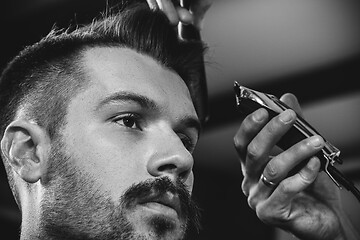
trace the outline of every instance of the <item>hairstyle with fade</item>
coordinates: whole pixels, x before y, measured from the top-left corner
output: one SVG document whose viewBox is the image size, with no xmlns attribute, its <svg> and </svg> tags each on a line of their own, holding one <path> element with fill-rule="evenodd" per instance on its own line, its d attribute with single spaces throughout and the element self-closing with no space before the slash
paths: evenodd
<svg viewBox="0 0 360 240">
<path fill-rule="evenodd" d="M 146 3 L 136 3 L 128 6 L 116 13 L 112 12 L 103 15 L 88 25 L 78 27 L 71 31 L 67 30 L 53 30 L 45 37 L 33 45 L 25 48 L 7 65 L 0 78 L 0 130 L 2 136 L 6 128 L 17 116 L 21 112 L 27 119 L 35 122 L 46 130 L 52 141 L 57 135 L 59 130 L 64 124 L 66 114 L 69 101 L 80 91 L 86 87 L 88 83 L 84 75 L 81 63 L 82 54 L 86 49 L 99 46 L 114 47 L 126 47 L 153 58 L 165 67 L 174 71 L 182 78 L 188 87 L 197 111 L 201 107 L 196 104 L 196 98 L 198 86 L 197 81 L 197 70 L 200 63 L 195 61 L 204 53 L 205 47 L 201 42 L 185 41 L 179 39 L 175 28 L 171 26 L 165 14 L 159 10 L 150 10 Z M 2 156 L 4 164 L 8 177 L 9 183 L 15 198 L 18 202 L 12 174 L 7 160 Z"/>
</svg>

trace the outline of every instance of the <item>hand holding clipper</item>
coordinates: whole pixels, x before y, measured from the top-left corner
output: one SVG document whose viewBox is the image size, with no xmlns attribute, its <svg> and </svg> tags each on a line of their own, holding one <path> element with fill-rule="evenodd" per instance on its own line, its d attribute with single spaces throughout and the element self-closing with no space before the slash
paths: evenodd
<svg viewBox="0 0 360 240">
<path fill-rule="evenodd" d="M 265 108 L 268 112 L 271 118 L 277 115 L 283 111 L 291 108 L 288 106 L 273 95 L 260 92 L 241 86 L 235 81 L 234 87 L 236 98 L 236 104 L 240 111 L 247 115 L 260 108 Z M 351 181 L 347 179 L 340 171 L 335 168 L 335 164 L 342 164 L 340 157 L 340 150 L 335 147 L 322 136 L 325 141 L 325 145 L 321 151 L 316 156 L 321 160 L 321 168 L 332 180 L 340 189 L 342 185 L 354 194 L 360 202 L 360 192 Z M 306 138 L 316 135 L 321 135 L 311 125 L 298 115 L 293 127 L 280 139 L 280 141 L 276 144 L 285 151 L 287 149 L 296 143 Z"/>
</svg>

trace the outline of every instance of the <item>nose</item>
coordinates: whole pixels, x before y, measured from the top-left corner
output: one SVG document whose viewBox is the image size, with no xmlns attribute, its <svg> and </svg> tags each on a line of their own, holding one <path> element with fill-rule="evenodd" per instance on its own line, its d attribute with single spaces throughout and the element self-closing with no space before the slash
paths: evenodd
<svg viewBox="0 0 360 240">
<path fill-rule="evenodd" d="M 151 154 L 147 164 L 147 170 L 152 176 L 157 177 L 168 176 L 170 179 L 175 180 L 179 179 L 184 182 L 188 179 L 192 171 L 193 165 L 194 163 L 192 154 L 187 150 L 181 140 L 175 132 L 170 133 L 166 134 L 162 131 L 163 134 L 158 134 L 159 136 L 153 139 L 152 146 L 152 154 Z"/>
</svg>

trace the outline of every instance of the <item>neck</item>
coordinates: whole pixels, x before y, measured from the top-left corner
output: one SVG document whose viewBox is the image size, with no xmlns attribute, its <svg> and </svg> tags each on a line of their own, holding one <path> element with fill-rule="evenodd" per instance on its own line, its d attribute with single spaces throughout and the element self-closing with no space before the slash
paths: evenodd
<svg viewBox="0 0 360 240">
<path fill-rule="evenodd" d="M 32 189 L 26 188 L 28 189 L 22 189 L 21 204 L 21 213 L 22 217 L 21 230 L 21 235 L 20 240 L 41 239 L 39 238 L 40 234 L 40 202 L 41 196 L 37 188 L 30 188 Z"/>
</svg>

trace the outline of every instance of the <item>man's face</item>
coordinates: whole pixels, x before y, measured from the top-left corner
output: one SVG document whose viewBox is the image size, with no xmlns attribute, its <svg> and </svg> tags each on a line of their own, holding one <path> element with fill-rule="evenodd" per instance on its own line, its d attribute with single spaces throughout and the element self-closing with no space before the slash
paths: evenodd
<svg viewBox="0 0 360 240">
<path fill-rule="evenodd" d="M 61 215 L 63 226 L 78 226 L 71 232 L 95 232 L 102 232 L 123 231 L 125 227 L 130 229 L 129 236 L 134 233 L 133 237 L 139 239 L 181 239 L 190 221 L 196 214 L 185 190 L 191 193 L 193 185 L 193 158 L 191 153 L 198 139 L 199 123 L 189 92 L 184 82 L 177 74 L 164 68 L 151 58 L 125 48 L 89 48 L 84 55 L 85 74 L 90 82 L 89 86 L 72 99 L 69 105 L 65 128 L 62 131 L 63 157 L 67 162 L 67 173 L 62 175 L 58 189 L 54 191 L 57 199 L 62 197 L 63 201 L 54 200 L 55 205 L 59 202 L 59 207 L 44 207 L 44 211 L 49 212 L 48 219 Z M 80 236 L 85 233 L 76 233 Z"/>
</svg>

